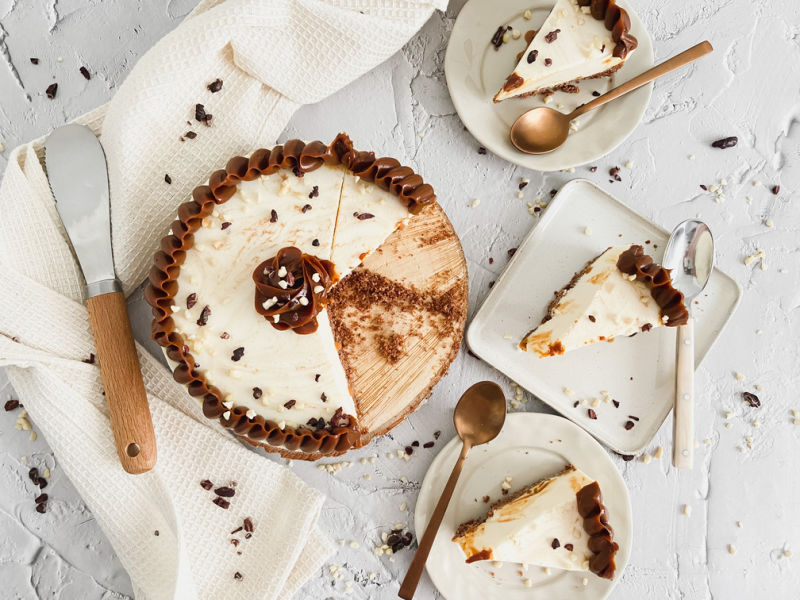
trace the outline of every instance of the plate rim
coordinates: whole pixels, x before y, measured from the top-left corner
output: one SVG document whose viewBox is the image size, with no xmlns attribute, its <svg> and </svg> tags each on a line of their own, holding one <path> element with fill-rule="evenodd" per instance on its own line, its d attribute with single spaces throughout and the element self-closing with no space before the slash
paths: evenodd
<svg viewBox="0 0 800 600">
<path fill-rule="evenodd" d="M 477 329 L 476 322 L 480 322 L 481 313 L 502 291 L 504 282 L 507 277 L 512 265 L 524 255 L 524 247 L 538 236 L 556 216 L 558 211 L 550 209 L 558 202 L 562 193 L 570 188 L 587 184 L 604 195 L 621 209 L 627 211 L 665 235 L 669 236 L 669 231 L 643 215 L 595 183 L 585 178 L 575 178 L 563 185 L 551 201 L 543 216 L 524 237 L 517 251 L 497 278 L 495 284 L 476 310 L 467 327 L 464 337 L 469 349 L 484 362 L 504 375 L 510 377 L 500 362 L 491 360 L 476 342 Z M 735 278 L 715 266 L 714 270 L 718 277 L 722 277 L 732 284 L 736 295 L 730 311 L 706 350 L 695 363 L 695 371 L 700 366 L 732 319 L 741 301 L 743 293 L 742 287 Z M 620 454 L 638 456 L 652 442 L 652 438 L 639 447 L 632 449 L 623 449 L 587 430 L 569 415 L 563 412 L 545 396 L 534 395 L 549 407 L 610 449 Z M 656 432 L 662 427 L 672 409 L 670 407 L 658 425 Z M 519 385 L 532 393 L 523 383 Z"/>
<path fill-rule="evenodd" d="M 467 109 L 459 92 L 454 91 L 454 77 L 458 71 L 455 49 L 451 48 L 454 34 L 458 35 L 459 23 L 463 26 L 462 16 L 465 10 L 469 10 L 471 5 L 485 4 L 483 0 L 468 0 L 461 8 L 455 20 L 446 48 L 444 64 L 444 75 L 450 98 L 462 123 L 475 140 L 501 158 L 518 166 L 542 172 L 553 172 L 575 167 L 595 161 L 611 153 L 629 138 L 641 122 L 650 103 L 654 86 L 652 81 L 637 90 L 627 98 L 617 101 L 632 104 L 629 113 L 635 115 L 635 119 L 626 119 L 630 124 L 629 128 L 610 145 L 595 156 L 591 156 L 584 161 L 576 163 L 575 159 L 558 161 L 553 165 L 540 165 L 536 163 L 546 161 L 548 157 L 553 157 L 552 153 L 541 155 L 527 155 L 495 144 L 484 136 L 480 136 L 469 120 L 464 118 Z M 646 69 L 652 68 L 656 62 L 651 34 L 637 14 L 625 0 L 624 7 L 631 15 L 646 37 L 639 34 L 640 44 L 636 51 L 645 54 Z M 555 0 L 533 0 L 547 5 Z M 641 101 L 637 103 L 633 102 L 640 97 Z M 641 41 L 646 38 L 646 44 Z M 519 0 L 508 0 L 512 2 Z"/>
<path fill-rule="evenodd" d="M 618 585 L 629 563 L 634 545 L 634 533 L 633 508 L 628 487 L 622 475 L 605 448 L 587 431 L 566 417 L 546 413 L 532 412 L 508 413 L 507 419 L 549 421 L 565 427 L 575 435 L 580 437 L 603 456 L 601 460 L 607 464 L 609 471 L 624 491 L 623 507 L 629 535 L 627 550 L 622 556 L 624 560 L 617 564 L 617 569 L 611 587 L 597 600 L 603 600 L 608 597 Z M 419 540 L 419 532 L 427 528 L 428 520 L 422 514 L 425 502 L 421 502 L 430 491 L 434 479 L 441 469 L 441 464 L 449 454 L 457 455 L 457 448 L 460 438 L 456 435 L 444 445 L 431 462 L 421 483 L 414 511 L 414 526 Z M 437 584 L 430 570 L 430 560 L 426 564 L 426 571 L 434 586 L 446 598 L 446 594 Z M 430 501 L 432 513 L 435 498 Z M 425 527 L 419 527 L 423 522 Z"/>
</svg>

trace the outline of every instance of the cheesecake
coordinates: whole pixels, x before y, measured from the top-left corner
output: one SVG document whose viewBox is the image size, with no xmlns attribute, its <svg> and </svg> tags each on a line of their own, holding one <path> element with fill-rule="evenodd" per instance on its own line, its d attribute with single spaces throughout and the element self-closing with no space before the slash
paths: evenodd
<svg viewBox="0 0 800 600">
<path fill-rule="evenodd" d="M 689 317 L 682 294 L 672 286 L 668 270 L 656 264 L 640 245 L 609 247 L 593 259 L 563 288 L 556 292 L 540 325 L 524 337 L 520 344 L 521 349 L 543 358 L 561 354 L 588 345 L 603 341 L 611 342 L 618 337 L 627 337 L 662 326 L 676 326 L 685 324 Z"/>
<path fill-rule="evenodd" d="M 626 59 L 637 46 L 638 42 L 630 32 L 630 18 L 627 12 L 616 4 L 616 0 L 557 0 L 550 14 L 530 42 L 516 66 L 494 98 L 495 103 L 514 97 L 519 97 L 562 90 L 575 92 L 577 81 L 609 76 L 622 67 Z"/>
<path fill-rule="evenodd" d="M 423 210 L 435 201 L 434 190 L 409 168 L 393 159 L 355 150 L 349 138 L 342 133 L 330 144 L 291 140 L 282 145 L 231 159 L 225 168 L 212 174 L 207 184 L 194 189 L 192 200 L 181 205 L 169 234 L 163 239 L 151 270 L 146 298 L 153 308 L 153 336 L 174 364 L 173 377 L 202 402 L 203 413 L 250 442 L 305 453 L 341 452 L 359 443 L 358 409 L 340 355 L 341 344 L 335 337 L 326 306 L 337 285 L 390 235 L 414 218 L 425 218 Z"/>
<path fill-rule="evenodd" d="M 589 571 L 600 577 L 612 579 L 615 569 L 615 556 L 618 549 L 603 501 L 599 484 L 571 464 L 559 473 L 531 484 L 493 504 L 485 517 L 461 524 L 452 540 L 461 547 L 467 563 L 487 560 L 538 566 L 573 571 Z"/>
</svg>

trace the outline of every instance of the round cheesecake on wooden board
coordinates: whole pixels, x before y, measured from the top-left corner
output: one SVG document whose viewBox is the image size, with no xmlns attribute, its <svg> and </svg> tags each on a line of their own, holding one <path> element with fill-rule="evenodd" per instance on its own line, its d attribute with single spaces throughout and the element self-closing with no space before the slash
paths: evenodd
<svg viewBox="0 0 800 600">
<path fill-rule="evenodd" d="M 155 259 L 146 296 L 154 311 L 153 336 L 174 366 L 174 377 L 203 403 L 203 412 L 249 443 L 296 458 L 310 459 L 340 454 L 388 430 L 416 407 L 444 373 L 458 351 L 466 315 L 466 267 L 461 247 L 431 188 L 420 176 L 393 159 L 355 150 L 343 133 L 330 144 L 292 140 L 283 145 L 233 159 L 194 192 L 192 201 L 183 204 Z"/>
</svg>

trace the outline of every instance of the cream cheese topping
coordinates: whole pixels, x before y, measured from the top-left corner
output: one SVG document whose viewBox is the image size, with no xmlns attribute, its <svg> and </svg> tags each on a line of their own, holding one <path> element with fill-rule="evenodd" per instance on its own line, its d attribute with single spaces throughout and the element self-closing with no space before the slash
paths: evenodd
<svg viewBox="0 0 800 600">
<path fill-rule="evenodd" d="M 610 341 L 619 336 L 628 336 L 648 328 L 662 326 L 662 321 L 660 308 L 646 285 L 623 273 L 617 266 L 618 257 L 631 246 L 611 247 L 595 259 L 588 269 L 560 299 L 551 312 L 552 318 L 545 322 L 523 339 L 521 347 L 542 357 L 565 352 L 604 340 Z"/>
<path fill-rule="evenodd" d="M 495 97 L 496 101 L 553 87 L 602 73 L 622 63 L 624 59 L 613 57 L 615 45 L 611 32 L 606 29 L 603 20 L 595 19 L 578 5 L 576 0 L 557 0 L 554 8 L 525 51 L 514 72 L 524 80 L 523 85 L 507 91 L 501 89 Z M 547 35 L 559 30 L 555 41 L 547 42 Z M 532 62 L 528 62 L 528 57 L 533 52 L 537 58 Z M 553 62 L 546 66 L 546 58 Z"/>
<path fill-rule="evenodd" d="M 255 308 L 255 290 L 252 273 L 256 266 L 289 245 L 328 261 L 335 254 L 342 257 L 342 265 L 334 264 L 338 275 L 344 276 L 361 261 L 344 261 L 351 256 L 341 248 L 348 246 L 362 252 L 374 249 L 394 230 L 399 207 L 408 214 L 403 202 L 370 183 L 362 183 L 364 202 L 376 214 L 378 228 L 343 227 L 341 241 L 333 239 L 345 181 L 351 176 L 345 167 L 324 165 L 300 178 L 285 170 L 238 184 L 236 191 L 228 201 L 220 204 L 197 232 L 180 271 L 172 318 L 207 382 L 222 390 L 225 407 L 246 406 L 249 418 L 260 415 L 285 427 L 297 427 L 322 416 L 327 422 L 340 407 L 346 415 L 358 415 L 338 353 L 326 310 L 317 315 L 319 326 L 315 332 L 303 335 L 275 329 Z M 358 226 L 367 222 L 354 219 Z"/>
<path fill-rule="evenodd" d="M 592 553 L 588 547 L 589 536 L 583 527 L 583 519 L 578 512 L 576 495 L 579 490 L 593 481 L 580 471 L 574 468 L 536 484 L 529 490 L 510 502 L 493 509 L 491 515 L 482 523 L 462 537 L 456 539 L 468 557 L 478 552 L 489 551 L 484 556 L 489 560 L 508 562 L 577 571 L 588 570 Z"/>
</svg>

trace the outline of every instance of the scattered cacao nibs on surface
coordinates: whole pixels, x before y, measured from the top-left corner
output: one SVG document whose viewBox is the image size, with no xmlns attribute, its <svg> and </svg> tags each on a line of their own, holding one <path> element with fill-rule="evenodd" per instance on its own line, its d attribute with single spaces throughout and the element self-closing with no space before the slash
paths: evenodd
<svg viewBox="0 0 800 600">
<path fill-rule="evenodd" d="M 239 347 L 235 349 L 234 350 L 231 357 L 232 362 L 233 361 L 239 361 L 244 355 L 245 351 L 244 347 Z"/>
<path fill-rule="evenodd" d="M 577 400 L 573 402 L 573 408 L 577 408 L 579 405 L 579 401 Z"/>
<path fill-rule="evenodd" d="M 597 171 L 598 167 L 597 166 L 593 166 L 589 168 L 589 171 L 593 173 Z"/>
<path fill-rule="evenodd" d="M 301 212 L 304 214 L 313 208 L 312 207 L 310 204 L 306 204 L 301 208 Z"/>
<path fill-rule="evenodd" d="M 238 581 L 241 581 L 243 578 L 243 574 L 238 571 L 237 570 L 234 574 L 234 579 Z"/>
<path fill-rule="evenodd" d="M 557 191 L 554 187 L 553 189 L 551 189 L 549 193 L 551 198 L 555 196 L 557 194 L 558 190 Z"/>
<path fill-rule="evenodd" d="M 232 497 L 235 495 L 235 491 L 233 488 L 226 486 L 222 486 L 215 489 L 214 492 L 218 496 L 226 498 Z"/>
<path fill-rule="evenodd" d="M 743 398 L 746 403 L 751 407 L 756 408 L 760 407 L 761 405 L 760 399 L 754 394 L 749 392 L 743 392 Z"/>
<path fill-rule="evenodd" d="M 320 398 L 322 402 L 327 402 L 327 395 L 323 392 L 320 397 Z"/>
<path fill-rule="evenodd" d="M 550 66 L 552 65 L 552 59 L 548 58 L 545 58 L 544 61 L 544 65 L 549 67 Z"/>
<path fill-rule="evenodd" d="M 628 415 L 628 418 L 633 420 L 635 421 L 639 421 L 639 418 L 633 415 Z"/>
<path fill-rule="evenodd" d="M 311 192 L 310 192 L 308 196 L 311 200 L 312 199 L 319 196 L 319 189 L 317 185 L 314 185 Z"/>
<path fill-rule="evenodd" d="M 54 99 L 56 95 L 58 87 L 58 83 L 54 83 L 47 87 L 45 92 L 48 99 Z"/>
<path fill-rule="evenodd" d="M 651 330 L 652 328 L 652 324 L 648 323 L 644 323 L 646 324 L 642 325 L 641 330 L 643 332 L 647 332 Z"/>
<path fill-rule="evenodd" d="M 205 490 L 209 490 L 213 487 L 213 483 L 210 480 L 206 479 L 207 480 L 203 480 L 200 482 L 200 486 Z"/>
<path fill-rule="evenodd" d="M 246 538 L 244 539 L 251 539 L 252 537 L 252 533 L 246 533 L 244 537 Z"/>
<path fill-rule="evenodd" d="M 738 141 L 738 137 L 734 136 L 723 138 L 712 142 L 711 146 L 715 148 L 721 149 L 725 149 L 733 147 L 737 145 Z"/>
<path fill-rule="evenodd" d="M 558 35 L 561 31 L 560 29 L 556 29 L 546 34 L 544 38 L 547 43 L 551 43 L 555 41 L 557 39 Z"/>
<path fill-rule="evenodd" d="M 172 180 L 169 174 L 165 174 L 164 179 L 164 180 L 167 184 L 171 184 L 172 182 Z"/>
<path fill-rule="evenodd" d="M 198 103 L 195 107 L 195 119 L 199 122 L 201 122 L 209 127 L 213 118 L 213 115 L 207 113 L 203 104 Z"/>
<path fill-rule="evenodd" d="M 82 75 L 86 80 L 90 80 L 91 76 L 88 70 L 85 66 L 81 66 L 79 70 Z"/>
<path fill-rule="evenodd" d="M 293 399 L 288 401 L 283 405 L 286 409 L 290 409 L 296 404 L 296 400 Z"/>
<path fill-rule="evenodd" d="M 34 499 L 35 504 L 40 504 L 48 501 L 48 494 L 44 493 L 42 493 Z"/>
<path fill-rule="evenodd" d="M 226 221 L 221 224 L 221 230 L 225 230 L 232 225 L 231 224 L 231 223 Z"/>
<path fill-rule="evenodd" d="M 564 548 L 568 551 L 573 551 L 574 549 L 574 545 L 570 543 L 566 544 L 565 543 Z"/>
<path fill-rule="evenodd" d="M 415 447 L 419 447 L 420 444 L 419 441 L 416 440 L 410 444 L 412 445 L 410 446 Z"/>
<path fill-rule="evenodd" d="M 228 339 L 230 338 L 230 334 L 227 332 L 223 332 L 220 334 L 220 338 L 223 339 Z"/>
<path fill-rule="evenodd" d="M 247 532 L 253 532 L 254 530 L 254 526 L 251 518 L 250 517 L 246 517 L 243 522 L 244 530 Z"/>
<path fill-rule="evenodd" d="M 192 308 L 196 305 L 197 301 L 197 294 L 195 293 L 191 293 L 187 296 L 186 301 L 187 310 Z"/>
<path fill-rule="evenodd" d="M 592 315 L 588 315 L 588 319 L 593 323 L 597 322 L 596 321 L 596 318 Z"/>
<path fill-rule="evenodd" d="M 258 387 L 254 387 L 252 391 L 252 392 L 254 399 L 259 399 L 261 398 L 263 394 L 262 390 Z"/>
<path fill-rule="evenodd" d="M 624 462 L 629 462 L 634 459 L 634 456 L 632 455 L 620 455 Z"/>
<path fill-rule="evenodd" d="M 48 481 L 44 477 L 40 477 L 36 482 L 33 482 L 41 489 L 45 489 L 48 485 Z"/>
<path fill-rule="evenodd" d="M 230 542 L 234 547 L 238 547 L 240 543 L 240 541 L 241 540 L 233 538 L 235 539 L 231 539 Z M 235 531 L 239 531 L 242 529 L 240 528 L 239 528 Z"/>
<path fill-rule="evenodd" d="M 633 428 L 635 424 L 634 423 L 633 421 L 629 420 L 627 420 L 624 426 L 626 430 L 629 430 Z"/>
<path fill-rule="evenodd" d="M 321 244 L 320 243 L 319 240 L 315 238 L 312 242 L 312 246 L 317 247 Z"/>
<path fill-rule="evenodd" d="M 321 374 L 315 374 L 314 379 L 315 382 L 319 382 L 319 380 L 321 376 Z"/>
<path fill-rule="evenodd" d="M 358 220 L 365 220 L 374 218 L 374 215 L 370 213 L 365 213 L 367 212 L 361 213 L 355 212 L 354 215 Z"/>
<path fill-rule="evenodd" d="M 485 503 L 489 503 L 490 501 L 490 496 L 487 495 L 482 498 L 482 501 Z"/>
<path fill-rule="evenodd" d="M 200 315 L 196 323 L 199 326 L 205 326 L 211 313 L 210 306 L 205 306 L 202 310 Z"/>
<path fill-rule="evenodd" d="M 517 248 L 512 248 L 507 251 L 508 258 L 510 258 L 514 256 L 517 250 Z"/>
<path fill-rule="evenodd" d="M 433 436 L 435 440 L 438 440 L 441 434 L 441 432 L 442 431 L 438 430 L 434 432 Z"/>
<path fill-rule="evenodd" d="M 493 35 L 491 39 L 491 43 L 497 51 L 501 47 L 504 41 L 503 39 L 505 34 L 510 28 L 509 26 L 500 25 Z"/>
<path fill-rule="evenodd" d="M 602 94 L 598 91 L 593 91 L 591 96 L 598 97 Z"/>
<path fill-rule="evenodd" d="M 96 360 L 96 357 L 94 353 L 90 353 L 90 356 L 86 359 L 84 359 L 81 361 L 87 364 L 94 364 Z"/>
<path fill-rule="evenodd" d="M 609 170 L 609 175 L 616 181 L 621 181 L 620 171 L 621 171 L 620 167 L 617 166 L 613 167 Z"/>
<path fill-rule="evenodd" d="M 160 533 L 159 530 L 154 530 L 154 536 L 158 537 L 159 535 L 160 537 Z"/>
<path fill-rule="evenodd" d="M 38 513 L 42 514 L 46 513 L 46 503 L 38 503 L 35 508 Z"/>
<path fill-rule="evenodd" d="M 7 413 L 16 409 L 20 406 L 19 400 L 14 399 L 10 399 L 5 402 L 4 407 L 4 409 Z"/>
<path fill-rule="evenodd" d="M 493 264 L 494 260 L 492 257 L 491 258 L 490 256 L 488 260 L 489 264 Z"/>
<path fill-rule="evenodd" d="M 528 53 L 527 58 L 527 60 L 526 58 L 528 64 L 534 63 L 538 56 L 538 50 L 533 50 Z"/>
<path fill-rule="evenodd" d="M 477 153 L 481 155 L 485 155 L 487 154 L 487 150 L 486 148 L 481 146 L 481 147 L 478 148 Z"/>
<path fill-rule="evenodd" d="M 428 449 L 434 447 L 435 443 L 436 442 L 430 441 L 423 444 L 423 448 Z"/>
<path fill-rule="evenodd" d="M 30 61 L 33 65 L 38 65 L 40 61 L 38 60 L 40 59 L 32 57 L 31 56 Z"/>
<path fill-rule="evenodd" d="M 518 189 L 521 190 L 525 188 L 528 184 L 528 181 L 521 181 L 518 186 Z"/>
<path fill-rule="evenodd" d="M 780 186 L 778 185 L 774 185 L 771 189 L 772 194 L 777 195 L 779 194 L 780 190 Z"/>
<path fill-rule="evenodd" d="M 413 453 L 413 449 L 411 446 L 407 446 L 406 445 L 405 450 L 406 455 L 412 455 Z"/>
<path fill-rule="evenodd" d="M 706 185 L 702 184 L 699 185 L 699 186 L 702 190 L 707 191 L 708 189 Z"/>
<path fill-rule="evenodd" d="M 560 543 L 558 539 L 556 538 L 555 537 L 552 541 L 551 546 L 553 549 L 556 549 L 560 547 Z"/>
<path fill-rule="evenodd" d="M 588 417 L 593 420 L 595 420 L 597 419 L 597 415 L 594 409 L 590 408 L 589 408 L 587 412 L 588 412 Z"/>
<path fill-rule="evenodd" d="M 39 474 L 38 469 L 34 467 L 30 469 L 28 474 L 29 478 L 34 484 L 38 484 L 39 480 Z"/>
<path fill-rule="evenodd" d="M 278 220 L 278 214 L 276 210 L 272 209 L 270 213 L 270 223 L 276 223 Z"/>
<path fill-rule="evenodd" d="M 619 408 L 620 404 L 620 403 L 618 400 L 614 399 L 612 399 L 612 404 L 613 404 L 615 408 Z"/>
<path fill-rule="evenodd" d="M 196 132 L 190 130 L 185 133 L 184 136 L 189 139 L 195 139 L 197 136 Z"/>
<path fill-rule="evenodd" d="M 208 87 L 207 88 L 211 93 L 215 93 L 221 90 L 223 85 L 223 81 L 218 78 L 206 86 Z"/>
</svg>

